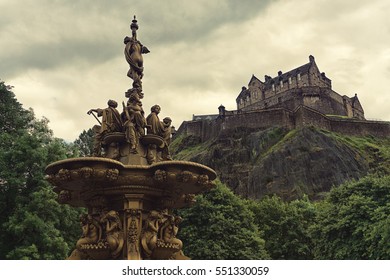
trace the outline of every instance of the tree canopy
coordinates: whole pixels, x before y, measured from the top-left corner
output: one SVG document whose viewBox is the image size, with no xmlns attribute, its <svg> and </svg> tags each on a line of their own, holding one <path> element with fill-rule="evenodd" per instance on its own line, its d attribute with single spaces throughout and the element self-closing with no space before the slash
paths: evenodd
<svg viewBox="0 0 390 280">
<path fill-rule="evenodd" d="M 378 177 L 374 175 L 370 175 L 358 181 L 347 183 L 333 189 L 326 200 L 320 204 L 317 214 L 317 218 L 313 228 L 313 239 L 315 243 L 315 256 L 319 259 L 390 259 L 390 175 Z"/>
<path fill-rule="evenodd" d="M 193 259 L 217 259 L 221 260 L 234 259 L 268 259 L 269 257 L 264 247 L 264 241 L 260 232 L 254 222 L 253 214 L 249 209 L 245 201 L 236 196 L 226 186 L 217 181 L 217 186 L 213 189 L 203 195 L 199 195 L 194 206 L 180 211 L 184 219 L 179 232 L 179 236 L 185 245 L 184 249 L 186 254 Z"/>
<path fill-rule="evenodd" d="M 56 195 L 45 180 L 44 169 L 51 162 L 69 157 L 75 154 L 74 146 L 66 143 L 62 139 L 54 138 L 52 132 L 48 127 L 48 120 L 44 118 L 37 120 L 32 109 L 26 110 L 16 99 L 11 87 L 0 81 L 0 196 L 0 258 L 21 259 L 61 259 L 66 257 L 70 249 L 74 244 L 76 236 L 80 234 L 78 228 L 78 210 L 60 204 L 54 199 Z"/>
</svg>

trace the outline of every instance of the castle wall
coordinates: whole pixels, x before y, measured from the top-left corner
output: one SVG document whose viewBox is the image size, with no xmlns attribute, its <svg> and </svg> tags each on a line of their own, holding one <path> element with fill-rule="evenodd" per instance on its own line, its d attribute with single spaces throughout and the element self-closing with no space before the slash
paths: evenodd
<svg viewBox="0 0 390 280">
<path fill-rule="evenodd" d="M 347 113 L 341 96 L 329 89 L 316 87 L 311 87 L 303 90 L 303 95 L 304 100 L 302 104 L 306 106 L 316 110 L 324 114 L 336 115 L 347 116 Z M 339 97 L 335 99 L 335 93 Z"/>
<path fill-rule="evenodd" d="M 240 127 L 254 128 L 263 129 L 275 126 L 285 127 L 291 129 L 307 126 L 314 126 L 323 129 L 340 133 L 359 136 L 364 136 L 371 135 L 377 137 L 390 137 L 390 122 L 371 121 L 351 119 L 344 119 L 333 117 L 329 117 L 324 114 L 320 113 L 314 109 L 301 105 L 293 112 L 283 108 L 274 108 L 249 112 L 227 111 L 225 118 L 221 118 L 211 121 L 204 120 L 183 122 L 177 133 L 185 133 L 188 135 L 196 135 L 200 137 L 202 141 L 206 141 L 218 135 L 223 130 L 232 129 Z"/>
<path fill-rule="evenodd" d="M 331 129 L 331 125 L 329 119 L 325 117 L 325 115 L 320 114 L 316 111 L 312 109 L 307 107 L 301 106 L 294 113 L 296 128 L 308 126 L 313 126 L 318 127 L 322 129 L 330 130 Z"/>
<path fill-rule="evenodd" d="M 231 129 L 244 126 L 248 128 L 265 128 L 275 126 L 280 126 L 290 128 L 294 128 L 294 121 L 291 115 L 293 112 L 280 108 L 276 109 L 272 109 L 253 112 L 248 112 L 244 114 L 239 114 L 225 117 L 222 125 L 222 129 Z"/>
<path fill-rule="evenodd" d="M 378 137 L 390 137 L 390 122 L 376 121 L 357 120 L 353 120 L 333 119 L 331 122 L 331 126 L 330 130 L 335 132 L 352 135 L 362 136 L 366 136 L 370 135 Z"/>
<path fill-rule="evenodd" d="M 312 108 L 324 114 L 347 116 L 346 108 L 343 101 L 343 98 L 329 88 L 321 88 L 317 86 L 306 87 L 293 89 L 287 91 L 252 104 L 241 109 L 241 111 L 247 111 L 262 110 L 272 108 L 285 108 L 292 111 L 302 105 Z"/>
</svg>

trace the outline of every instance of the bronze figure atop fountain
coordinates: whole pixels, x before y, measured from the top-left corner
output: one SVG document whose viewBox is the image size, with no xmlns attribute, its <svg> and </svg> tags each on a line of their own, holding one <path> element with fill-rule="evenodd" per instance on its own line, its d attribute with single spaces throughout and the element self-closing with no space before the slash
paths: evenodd
<svg viewBox="0 0 390 280">
<path fill-rule="evenodd" d="M 143 66 L 143 59 L 142 54 L 146 54 L 150 52 L 147 47 L 143 46 L 140 41 L 137 40 L 137 35 L 136 31 L 138 30 L 138 26 L 137 21 L 135 15 L 130 26 L 132 33 L 132 37 L 126 36 L 124 39 L 125 49 L 124 53 L 127 61 L 130 67 L 129 72 L 128 70 L 127 76 L 134 80 L 132 86 L 134 87 L 127 92 L 128 98 L 131 93 L 135 91 L 141 94 L 142 90 L 142 80 L 144 67 Z"/>
</svg>

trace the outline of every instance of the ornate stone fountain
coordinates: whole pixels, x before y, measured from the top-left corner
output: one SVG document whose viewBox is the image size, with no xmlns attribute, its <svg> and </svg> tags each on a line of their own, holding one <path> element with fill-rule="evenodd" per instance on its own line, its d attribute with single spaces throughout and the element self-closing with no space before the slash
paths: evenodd
<svg viewBox="0 0 390 280">
<path fill-rule="evenodd" d="M 92 157 L 74 158 L 55 162 L 46 167 L 47 180 L 55 186 L 59 201 L 75 207 L 87 207 L 88 213 L 79 218 L 83 233 L 69 259 L 128 259 L 132 260 L 149 259 L 188 259 L 182 252 L 183 243 L 176 236 L 181 218 L 172 214 L 172 209 L 188 207 L 194 202 L 194 196 L 213 187 L 213 181 L 216 177 L 215 171 L 203 165 L 191 162 L 172 160 L 169 151 L 171 132 L 171 118 L 159 119 L 160 106 L 156 105 L 151 108 L 151 113 L 145 118 L 141 100 L 144 96 L 142 91 L 143 61 L 142 55 L 150 51 L 137 40 L 138 25 L 135 16 L 131 25 L 132 37 L 125 37 L 125 56 L 130 68 L 127 75 L 133 80 L 132 87 L 124 94 L 128 99 L 127 104 L 123 104 L 123 113 L 118 113 L 116 101 L 109 100 L 107 109 L 92 109 L 87 113 L 94 116 L 101 124 L 95 126 L 94 153 Z M 94 113 L 102 117 L 101 123 Z"/>
</svg>

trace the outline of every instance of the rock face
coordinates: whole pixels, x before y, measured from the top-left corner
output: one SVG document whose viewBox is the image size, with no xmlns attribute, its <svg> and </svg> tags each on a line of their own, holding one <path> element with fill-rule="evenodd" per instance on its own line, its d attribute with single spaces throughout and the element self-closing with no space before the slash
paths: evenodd
<svg viewBox="0 0 390 280">
<path fill-rule="evenodd" d="M 257 199 L 269 194 L 276 194 L 287 200 L 295 199 L 306 194 L 313 199 L 320 199 L 323 193 L 329 191 L 332 186 L 338 185 L 348 180 L 357 179 L 367 174 L 372 164 L 372 157 L 355 145 L 349 145 L 348 138 L 338 139 L 336 135 L 310 127 L 305 127 L 300 129 L 288 130 L 284 128 L 275 127 L 264 130 L 257 130 L 245 128 L 241 128 L 230 131 L 224 131 L 214 138 L 202 144 L 198 137 L 182 135 L 177 136 L 172 146 L 175 159 L 195 161 L 210 166 L 216 170 L 221 181 L 231 187 L 235 193 L 245 197 Z"/>
</svg>

